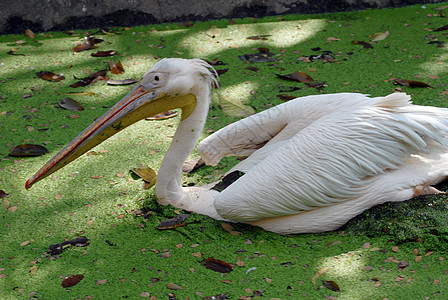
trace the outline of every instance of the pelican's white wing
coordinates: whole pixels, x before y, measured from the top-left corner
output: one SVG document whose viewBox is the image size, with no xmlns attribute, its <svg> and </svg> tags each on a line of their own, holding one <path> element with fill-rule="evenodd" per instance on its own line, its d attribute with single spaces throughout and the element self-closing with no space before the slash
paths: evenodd
<svg viewBox="0 0 448 300">
<path fill-rule="evenodd" d="M 214 206 L 222 217 L 237 221 L 248 222 L 271 217 L 294 214 L 354 199 L 362 193 L 364 187 L 373 176 L 398 167 L 409 155 L 425 152 L 429 144 L 436 142 L 445 146 L 448 129 L 448 109 L 435 109 L 411 105 L 407 95 L 397 93 L 384 97 L 372 99 L 361 95 L 346 94 L 331 103 L 327 101 L 332 95 L 314 96 L 312 113 L 318 108 L 326 111 L 304 127 L 294 125 L 299 129 L 289 140 L 285 141 L 234 183 L 217 196 Z M 300 119 L 307 111 L 285 112 L 285 120 L 290 120 L 295 112 L 299 119 L 287 124 L 283 131 L 292 132 L 287 126 L 300 123 Z M 309 103 L 304 103 L 303 98 L 295 100 L 296 109 L 309 107 Z M 325 110 L 325 103 L 331 106 L 330 110 Z M 274 139 L 283 134 L 280 131 Z"/>
<path fill-rule="evenodd" d="M 214 133 L 202 141 L 198 146 L 198 151 L 201 156 L 208 165 L 215 165 L 225 156 L 244 156 L 251 155 L 253 152 L 262 147 L 267 143 L 272 144 L 289 139 L 294 136 L 298 132 L 321 117 L 334 112 L 358 106 L 368 99 L 365 95 L 354 93 L 337 93 L 339 94 L 319 95 L 308 96 L 289 101 L 231 124 Z"/>
</svg>

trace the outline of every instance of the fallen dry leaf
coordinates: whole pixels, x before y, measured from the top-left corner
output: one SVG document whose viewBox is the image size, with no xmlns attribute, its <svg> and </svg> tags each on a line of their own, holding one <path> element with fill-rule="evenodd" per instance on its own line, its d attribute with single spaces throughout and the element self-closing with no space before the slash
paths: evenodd
<svg viewBox="0 0 448 300">
<path fill-rule="evenodd" d="M 35 35 L 33 31 L 30 29 L 26 29 L 25 32 L 25 34 L 28 38 L 35 39 Z"/>
<path fill-rule="evenodd" d="M 73 240 L 65 241 L 61 243 L 54 244 L 49 246 L 49 253 L 52 255 L 61 254 L 67 247 L 72 246 L 81 247 L 85 247 L 89 245 L 89 239 L 88 239 L 84 237 L 74 238 Z"/>
<path fill-rule="evenodd" d="M 109 62 L 109 66 L 112 74 L 120 74 L 124 73 L 124 68 L 120 60 L 118 63 L 116 63 L 112 60 L 110 61 Z"/>
<path fill-rule="evenodd" d="M 135 168 L 131 169 L 132 172 L 141 178 L 146 182 L 147 182 L 149 186 L 148 188 L 152 186 L 156 183 L 157 177 L 157 175 L 155 171 L 151 168 L 147 166 L 142 165 L 138 168 Z"/>
<path fill-rule="evenodd" d="M 72 275 L 64 278 L 64 279 L 61 284 L 62 284 L 62 287 L 66 288 L 74 286 L 78 284 L 84 277 L 84 275 L 80 274 L 76 274 L 78 275 Z"/>
<path fill-rule="evenodd" d="M 90 36 L 85 37 L 85 41 L 72 48 L 73 53 L 74 52 L 78 52 L 93 49 L 97 47 L 95 45 L 100 43 L 104 41 L 102 39 L 98 39 L 94 37 L 89 35 Z"/>
<path fill-rule="evenodd" d="M 311 279 L 311 281 L 315 286 L 316 284 L 316 280 L 322 275 L 330 269 L 332 268 L 330 267 L 326 267 L 319 269 L 314 275 Z"/>
<path fill-rule="evenodd" d="M 378 33 L 373 36 L 372 42 L 380 41 L 383 40 L 389 36 L 389 32 L 387 29 L 386 31 L 382 33 Z"/>
<path fill-rule="evenodd" d="M 166 286 L 168 289 L 175 290 L 180 290 L 184 289 L 180 286 L 174 283 L 170 282 L 166 284 Z"/>
<path fill-rule="evenodd" d="M 52 72 L 46 71 L 42 71 L 35 74 L 41 79 L 48 81 L 58 82 L 65 79 L 66 78 L 62 75 L 58 75 Z"/>
<path fill-rule="evenodd" d="M 272 36 L 270 35 L 257 35 L 255 36 L 251 36 L 247 37 L 247 39 L 254 40 L 268 40 L 268 37 Z"/>
<path fill-rule="evenodd" d="M 225 222 L 221 223 L 222 226 L 224 230 L 231 234 L 236 236 L 241 235 L 244 233 L 237 231 L 233 230 L 233 226 L 227 223 L 223 223 Z"/>
<path fill-rule="evenodd" d="M 49 151 L 44 147 L 40 145 L 30 144 L 22 144 L 16 146 L 11 149 L 10 150 L 10 154 L 8 155 L 15 157 L 29 157 L 40 156 L 45 154 Z"/>
<path fill-rule="evenodd" d="M 439 27 L 433 30 L 436 31 L 443 31 L 448 29 L 448 25 L 444 25 L 444 26 Z"/>
<path fill-rule="evenodd" d="M 373 46 L 370 44 L 363 41 L 358 41 L 354 40 L 353 42 L 352 40 L 352 43 L 358 45 L 362 45 L 363 47 L 364 48 L 369 49 L 373 49 Z"/>
<path fill-rule="evenodd" d="M 433 88 L 425 82 L 413 80 L 402 79 L 396 78 L 393 83 L 396 85 L 398 85 L 410 87 L 424 87 Z"/>
<path fill-rule="evenodd" d="M 222 273 L 230 273 L 233 269 L 232 265 L 224 261 L 213 258 L 215 257 L 211 257 L 201 261 L 201 265 L 202 265 L 211 270 Z"/>
<path fill-rule="evenodd" d="M 139 82 L 138 81 L 134 79 L 128 79 L 122 80 L 110 79 L 112 80 L 108 80 L 107 83 L 109 85 L 129 85 L 135 83 Z"/>
<path fill-rule="evenodd" d="M 293 96 L 284 94 L 281 94 L 277 95 L 277 98 L 283 101 L 289 101 L 294 99 L 298 97 L 297 96 Z"/>
<path fill-rule="evenodd" d="M 71 98 L 68 97 L 60 100 L 58 100 L 58 102 L 59 106 L 65 109 L 73 111 L 83 111 L 84 109 L 84 108 L 81 103 L 78 102 Z"/>
<path fill-rule="evenodd" d="M 336 292 L 340 292 L 340 289 L 337 283 L 333 281 L 329 280 L 330 281 L 322 281 L 323 286 L 331 290 Z"/>
<path fill-rule="evenodd" d="M 191 216 L 187 214 L 182 214 L 175 217 L 164 221 L 160 223 L 157 227 L 157 229 L 161 230 L 165 230 L 172 229 L 190 224 L 191 223 L 183 223 Z"/>
<path fill-rule="evenodd" d="M 297 72 L 296 72 L 284 75 L 276 74 L 277 77 L 283 79 L 294 81 L 303 82 L 310 82 L 315 80 L 312 77 L 306 73 L 299 71 Z"/>
<path fill-rule="evenodd" d="M 11 197 L 9 196 L 11 195 L 2 190 L 0 190 L 0 199 L 3 198 Z"/>
<path fill-rule="evenodd" d="M 106 76 L 107 70 L 101 70 L 99 71 L 91 74 L 87 77 L 83 78 L 78 81 L 68 86 L 74 88 L 87 86 L 101 80 L 108 80 L 108 77 Z"/>
<path fill-rule="evenodd" d="M 97 51 L 96 53 L 92 53 L 91 56 L 98 57 L 104 57 L 117 55 L 117 52 L 113 50 L 108 50 L 110 51 Z"/>
<path fill-rule="evenodd" d="M 239 56 L 239 58 L 240 60 L 245 61 L 252 63 L 259 62 L 272 62 L 277 61 L 275 60 L 277 59 L 272 57 L 276 54 L 272 53 L 268 52 L 269 53 L 263 52 L 258 52 L 260 53 L 246 54 Z"/>
<path fill-rule="evenodd" d="M 37 273 L 38 269 L 39 268 L 35 265 L 31 267 L 30 270 L 30 275 L 33 275 Z"/>
</svg>

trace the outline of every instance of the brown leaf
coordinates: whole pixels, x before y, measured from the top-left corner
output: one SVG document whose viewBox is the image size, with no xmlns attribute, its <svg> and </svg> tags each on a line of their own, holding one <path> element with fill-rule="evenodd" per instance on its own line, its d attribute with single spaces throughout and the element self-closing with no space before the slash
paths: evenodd
<svg viewBox="0 0 448 300">
<path fill-rule="evenodd" d="M 114 79 L 112 80 L 113 79 L 107 81 L 108 86 L 109 85 L 129 85 L 135 83 L 139 82 L 138 81 L 134 79 L 117 80 Z"/>
<path fill-rule="evenodd" d="M 6 198 L 10 196 L 11 195 L 2 190 L 0 190 L 0 200 L 2 198 Z"/>
<path fill-rule="evenodd" d="M 35 36 L 34 32 L 30 29 L 26 29 L 25 34 L 26 36 L 32 39 L 36 38 L 35 37 Z"/>
<path fill-rule="evenodd" d="M 224 65 L 224 63 L 216 58 L 212 60 L 207 60 L 205 59 L 206 62 L 212 66 L 223 65 Z"/>
<path fill-rule="evenodd" d="M 84 109 L 84 107 L 78 102 L 71 98 L 68 97 L 60 100 L 58 100 L 58 102 L 59 106 L 65 109 L 73 111 L 83 111 Z"/>
<path fill-rule="evenodd" d="M 211 270 L 222 273 L 230 273 L 233 269 L 232 265 L 224 261 L 213 258 L 215 257 L 211 257 L 201 261 L 201 265 L 202 265 Z"/>
<path fill-rule="evenodd" d="M 352 40 L 352 43 L 358 45 L 362 45 L 363 47 L 364 48 L 369 49 L 373 49 L 373 46 L 370 44 L 363 41 L 358 41 L 354 40 L 353 42 Z"/>
<path fill-rule="evenodd" d="M 96 82 L 100 80 L 108 80 L 107 75 L 106 77 L 107 70 L 105 69 L 106 70 L 101 70 L 91 74 L 87 77 L 83 78 L 77 82 L 76 82 L 69 86 L 70 87 L 74 88 L 87 86 Z"/>
<path fill-rule="evenodd" d="M 289 101 L 294 99 L 298 97 L 284 94 L 280 94 L 276 96 L 278 97 L 277 98 L 283 101 Z"/>
<path fill-rule="evenodd" d="M 323 88 L 327 86 L 325 81 L 321 81 L 323 82 L 310 82 L 305 83 L 308 87 L 318 89 L 318 90 Z"/>
<path fill-rule="evenodd" d="M 98 285 L 105 284 L 107 281 L 107 279 L 102 279 L 104 280 L 99 280 L 95 283 Z"/>
<path fill-rule="evenodd" d="M 8 155 L 15 157 L 27 157 L 40 156 L 45 154 L 49 151 L 46 148 L 40 145 L 30 144 L 21 144 L 10 149 L 10 154 Z"/>
<path fill-rule="evenodd" d="M 202 167 L 206 164 L 205 163 L 202 158 L 196 158 L 198 159 L 193 159 L 184 163 L 182 167 L 182 171 L 187 174 L 193 172 Z"/>
<path fill-rule="evenodd" d="M 104 57 L 117 55 L 117 52 L 113 50 L 108 50 L 110 51 L 97 51 L 96 53 L 92 53 L 91 56 L 98 57 Z"/>
<path fill-rule="evenodd" d="M 434 31 L 443 31 L 448 29 L 448 25 L 444 25 L 444 26 L 434 29 Z"/>
<path fill-rule="evenodd" d="M 62 282 L 62 287 L 66 288 L 74 286 L 78 284 L 84 277 L 84 275 L 80 274 L 76 274 L 78 275 L 72 275 L 64 278 L 64 279 Z"/>
<path fill-rule="evenodd" d="M 178 113 L 170 110 L 169 111 L 163 112 L 150 117 L 144 118 L 147 120 L 162 120 L 174 117 L 178 115 Z"/>
<path fill-rule="evenodd" d="M 277 76 L 277 77 L 288 80 L 303 82 L 310 82 L 315 80 L 309 75 L 303 72 L 299 71 L 297 72 L 296 72 L 285 75 L 276 74 Z"/>
<path fill-rule="evenodd" d="M 261 53 L 247 54 L 246 54 L 239 56 L 239 59 L 243 61 L 247 61 L 251 63 L 258 62 L 272 62 L 276 61 L 276 58 L 273 58 L 274 54 L 275 53 L 265 53 L 259 52 Z"/>
<path fill-rule="evenodd" d="M 268 36 L 269 37 L 272 35 L 258 35 L 256 36 L 251 36 L 247 37 L 247 39 L 254 40 L 268 40 Z"/>
<path fill-rule="evenodd" d="M 116 63 L 112 60 L 110 61 L 109 62 L 110 69 L 113 75 L 114 74 L 120 74 L 124 73 L 124 68 L 122 65 L 121 61 L 117 62 L 119 63 Z"/>
<path fill-rule="evenodd" d="M 431 88 L 431 86 L 426 83 L 425 82 L 412 80 L 402 79 L 396 78 L 393 83 L 396 85 L 406 86 L 411 87 L 427 87 Z"/>
<path fill-rule="evenodd" d="M 218 75 L 219 76 L 220 76 L 226 73 L 229 69 L 227 67 L 226 69 L 222 69 L 216 70 L 216 71 Z"/>
<path fill-rule="evenodd" d="M 329 280 L 330 281 L 322 281 L 323 286 L 331 290 L 336 292 L 340 292 L 340 289 L 337 283 L 333 281 Z"/>
<path fill-rule="evenodd" d="M 78 52 L 92 49 L 96 48 L 95 45 L 100 43 L 104 41 L 102 39 L 98 39 L 92 36 L 87 36 L 86 38 L 85 36 L 85 41 L 82 43 L 72 48 L 73 53 L 74 52 Z"/>
<path fill-rule="evenodd" d="M 189 224 L 184 222 L 191 216 L 187 214 L 182 214 L 175 217 L 164 221 L 160 223 L 157 227 L 158 230 L 166 230 L 173 229 L 179 227 L 188 225 Z"/>
<path fill-rule="evenodd" d="M 46 71 L 42 71 L 35 74 L 41 79 L 49 81 L 58 82 L 65 79 L 65 77 L 61 75 L 58 75 L 52 72 Z"/>
<path fill-rule="evenodd" d="M 196 25 L 193 23 L 195 22 L 190 20 L 188 21 L 187 21 L 183 23 L 180 24 L 180 26 L 190 27 Z"/>
<path fill-rule="evenodd" d="M 256 72 L 260 71 L 259 70 L 257 67 L 253 66 L 250 66 L 243 68 L 249 70 Z"/>
<path fill-rule="evenodd" d="M 227 223 L 222 222 L 224 223 L 220 224 L 222 225 L 223 229 L 231 234 L 236 236 L 244 234 L 241 232 L 233 230 L 233 226 Z"/>
<path fill-rule="evenodd" d="M 88 239 L 84 237 L 79 237 L 72 240 L 66 241 L 65 241 L 61 243 L 54 244 L 49 246 L 49 253 L 52 255 L 61 254 L 67 247 L 72 246 L 81 247 L 85 247 L 89 245 L 89 239 Z"/>
<path fill-rule="evenodd" d="M 407 261 L 402 261 L 404 260 L 400 261 L 399 265 L 398 266 L 398 271 L 399 269 L 401 271 L 405 269 L 409 266 L 409 262 Z"/>
</svg>

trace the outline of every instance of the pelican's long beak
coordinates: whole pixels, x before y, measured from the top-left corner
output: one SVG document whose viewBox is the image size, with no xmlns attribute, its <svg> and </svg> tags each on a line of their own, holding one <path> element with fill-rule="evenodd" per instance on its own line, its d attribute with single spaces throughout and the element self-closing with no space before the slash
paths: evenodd
<svg viewBox="0 0 448 300">
<path fill-rule="evenodd" d="M 182 120 L 188 117 L 194 110 L 196 103 L 196 99 L 194 95 L 190 94 L 181 96 L 173 97 L 168 96 L 158 90 L 148 91 L 141 85 L 140 84 L 103 115 L 82 132 L 49 161 L 34 175 L 24 184 L 27 190 L 35 183 L 63 167 L 102 142 L 128 126 L 142 119 L 171 109 L 182 108 Z"/>
</svg>

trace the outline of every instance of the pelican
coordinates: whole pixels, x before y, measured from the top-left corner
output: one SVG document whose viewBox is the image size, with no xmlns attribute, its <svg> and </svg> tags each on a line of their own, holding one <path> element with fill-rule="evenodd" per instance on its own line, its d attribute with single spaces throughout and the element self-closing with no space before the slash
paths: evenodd
<svg viewBox="0 0 448 300">
<path fill-rule="evenodd" d="M 346 93 L 315 95 L 294 99 L 226 126 L 203 140 L 198 146 L 198 151 L 208 165 L 216 165 L 225 155 L 249 156 L 232 168 L 224 178 L 230 185 L 225 188 L 215 183 L 199 187 L 181 187 L 181 167 L 196 145 L 207 119 L 212 87 L 218 83 L 213 68 L 201 59 L 165 58 L 156 63 L 147 71 L 138 85 L 108 111 L 75 138 L 25 183 L 27 188 L 74 160 L 87 151 L 124 128 L 146 117 L 175 108 L 182 109 L 181 120 L 159 170 L 155 191 L 159 204 L 173 206 L 221 220 L 251 224 L 279 234 L 312 233 L 336 230 L 350 219 L 371 207 L 389 201 L 403 201 L 422 194 L 440 193 L 432 186 L 448 176 L 448 109 L 413 105 L 406 93 L 396 93 L 383 97 L 375 97 L 354 93 Z"/>
</svg>

